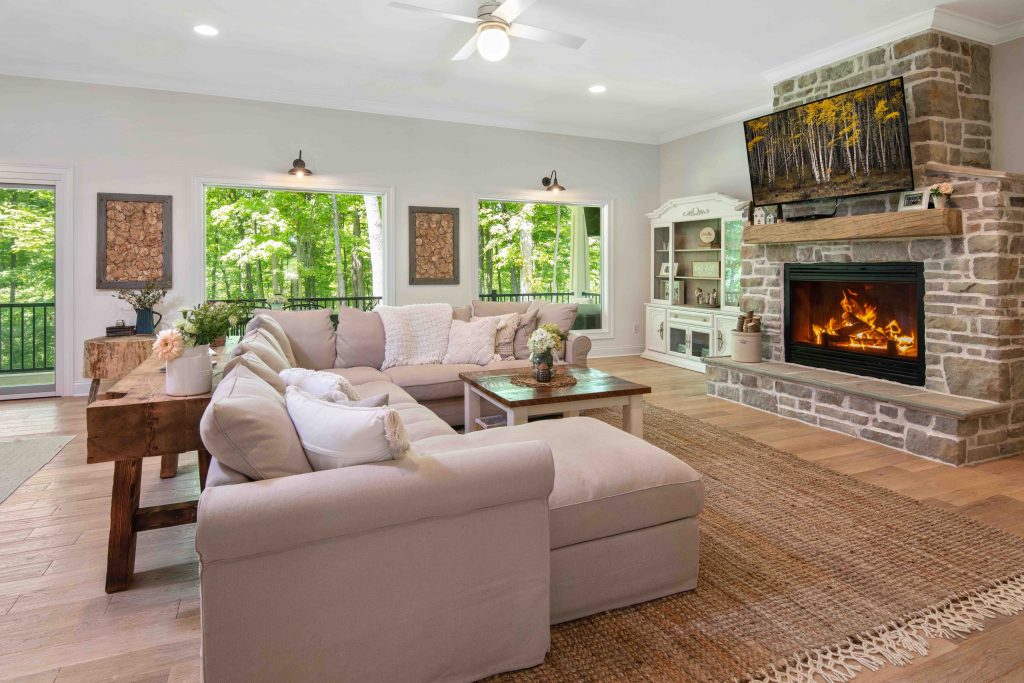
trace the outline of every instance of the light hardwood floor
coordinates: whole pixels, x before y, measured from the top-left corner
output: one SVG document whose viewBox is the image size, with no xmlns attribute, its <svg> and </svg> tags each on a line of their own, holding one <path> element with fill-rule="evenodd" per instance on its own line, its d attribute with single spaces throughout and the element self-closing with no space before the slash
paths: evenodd
<svg viewBox="0 0 1024 683">
<path fill-rule="evenodd" d="M 134 586 L 125 592 L 107 596 L 103 587 L 112 465 L 85 465 L 85 399 L 41 399 L 0 403 L 0 437 L 67 433 L 77 437 L 54 459 L 0 506 L 0 680 L 61 681 L 125 680 L 140 681 L 182 681 L 199 679 L 198 573 L 191 526 L 142 533 L 139 538 Z M 655 388 L 650 402 L 695 416 L 809 460 L 937 506 L 952 509 L 1024 537 L 1024 458 L 998 461 L 971 468 L 957 469 L 705 396 L 703 375 L 631 357 L 596 360 L 594 366 Z M 905 668 L 890 667 L 858 677 L 857 683 L 881 681 L 1024 681 L 1024 616 L 993 620 L 985 631 L 959 642 L 935 641 L 930 655 Z M 195 459 L 186 456 L 177 479 L 159 480 L 157 458 L 146 462 L 143 474 L 143 504 L 158 504 L 194 496 L 198 490 Z"/>
</svg>

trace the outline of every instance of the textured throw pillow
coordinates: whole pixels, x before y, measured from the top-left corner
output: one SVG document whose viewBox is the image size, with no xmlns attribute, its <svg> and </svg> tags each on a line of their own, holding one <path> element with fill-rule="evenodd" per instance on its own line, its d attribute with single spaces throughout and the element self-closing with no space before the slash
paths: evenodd
<svg viewBox="0 0 1024 683">
<path fill-rule="evenodd" d="M 449 333 L 452 323 L 452 307 L 448 304 L 418 304 L 406 306 L 379 306 L 375 309 L 380 316 L 385 329 L 385 356 L 381 370 L 396 366 L 408 366 L 441 363 L 446 352 Z"/>
<path fill-rule="evenodd" d="M 233 357 L 225 364 L 223 371 L 223 376 L 228 376 L 237 366 L 243 366 L 255 375 L 272 386 L 278 393 L 283 395 L 286 389 L 286 385 L 277 373 L 254 353 L 250 351 L 241 355 Z"/>
<path fill-rule="evenodd" d="M 499 322 L 499 317 L 482 317 L 469 322 L 452 320 L 447 350 L 442 361 L 443 364 L 467 364 L 486 365 L 495 359 L 495 340 Z"/>
<path fill-rule="evenodd" d="M 297 361 L 286 333 L 279 323 L 273 318 L 267 315 L 260 314 L 253 317 L 246 326 L 246 334 L 255 330 L 263 330 L 272 336 L 282 351 L 290 366 L 294 367 L 298 365 Z"/>
<path fill-rule="evenodd" d="M 287 409 L 309 463 L 316 471 L 401 458 L 409 452 L 410 444 L 398 413 L 391 408 L 351 407 L 318 399 L 296 387 L 289 387 L 284 395 Z"/>
<path fill-rule="evenodd" d="M 336 334 L 336 354 L 335 367 L 351 368 L 356 367 L 368 367 L 380 369 L 384 363 L 385 341 L 384 327 L 380 317 L 376 312 L 365 312 L 355 308 L 343 307 L 338 310 L 338 324 Z"/>
<path fill-rule="evenodd" d="M 319 398 L 333 392 L 341 393 L 349 400 L 357 401 L 361 398 L 347 379 L 334 373 L 297 368 L 288 368 L 279 373 L 281 379 L 287 387 L 296 387 Z"/>
<path fill-rule="evenodd" d="M 389 405 L 389 395 L 385 393 L 371 396 L 357 400 L 350 400 L 344 392 L 334 391 L 319 397 L 323 400 L 333 403 L 355 407 L 383 407 Z"/>
<path fill-rule="evenodd" d="M 494 350 L 495 354 L 501 360 L 514 360 L 514 341 L 518 325 L 520 314 L 516 313 L 512 313 L 493 317 L 498 320 L 498 326 L 495 338 L 495 346 Z M 484 319 L 479 317 L 472 317 L 473 322 Z"/>
<path fill-rule="evenodd" d="M 220 381 L 201 419 L 200 430 L 203 443 L 215 459 L 227 467 L 253 480 L 267 479 L 312 471 L 299 438 L 286 410 L 284 397 L 244 366 L 239 366 Z"/>
<path fill-rule="evenodd" d="M 275 320 L 285 332 L 296 360 L 295 366 L 319 370 L 334 367 L 336 358 L 335 333 L 331 317 L 332 311 L 327 309 L 296 311 L 290 311 L 263 309 L 256 309 L 253 315 L 265 315 Z"/>
<path fill-rule="evenodd" d="M 529 358 L 530 354 L 527 344 L 529 338 L 536 329 L 538 324 L 537 318 L 538 316 L 536 309 L 520 315 L 513 343 L 514 353 L 515 359 L 525 359 Z"/>
<path fill-rule="evenodd" d="M 232 350 L 232 355 L 239 356 L 249 353 L 255 354 L 275 372 L 279 373 L 289 367 L 287 361 L 279 351 L 257 336 L 247 337 Z"/>
</svg>

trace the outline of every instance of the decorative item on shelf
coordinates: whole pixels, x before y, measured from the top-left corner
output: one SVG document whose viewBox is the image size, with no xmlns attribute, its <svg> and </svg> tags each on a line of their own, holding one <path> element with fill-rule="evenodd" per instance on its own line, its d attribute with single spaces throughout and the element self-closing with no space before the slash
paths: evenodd
<svg viewBox="0 0 1024 683">
<path fill-rule="evenodd" d="M 554 355 L 556 351 L 561 351 L 564 347 L 564 343 L 568 335 L 562 332 L 556 324 L 547 323 L 540 326 L 531 335 L 528 340 L 527 345 L 531 353 L 530 358 L 533 368 L 533 378 L 539 382 L 550 382 L 555 373 L 555 362 Z"/>
<path fill-rule="evenodd" d="M 542 186 L 548 191 L 556 193 L 563 192 L 566 188 L 559 184 L 556 170 L 552 170 L 550 176 L 542 177 Z"/>
<path fill-rule="evenodd" d="M 137 334 L 152 334 L 162 319 L 162 315 L 154 311 L 153 307 L 163 300 L 168 290 L 168 285 L 162 281 L 146 282 L 140 289 L 121 289 L 113 296 L 131 305 L 136 314 L 136 323 L 133 330 Z M 153 321 L 156 314 L 157 319 Z"/>
<path fill-rule="evenodd" d="M 769 225 L 774 224 L 778 222 L 778 216 L 776 208 L 772 207 L 773 208 L 765 208 L 765 224 Z"/>
<path fill-rule="evenodd" d="M 283 310 L 288 303 L 289 299 L 287 296 L 279 293 L 275 293 L 266 297 L 266 301 L 271 310 Z"/>
<path fill-rule="evenodd" d="M 738 318 L 737 328 L 732 331 L 732 359 L 738 362 L 750 363 L 761 362 L 762 353 L 761 346 L 761 318 L 754 315 L 753 311 L 748 311 Z"/>
<path fill-rule="evenodd" d="M 719 307 L 719 294 L 717 289 L 712 289 L 710 295 L 710 302 L 709 302 L 712 307 Z"/>
<path fill-rule="evenodd" d="M 171 287 L 172 246 L 172 197 L 168 195 L 148 195 L 97 193 L 97 257 L 96 288 L 101 289 L 139 289 L 150 283 L 161 283 L 167 288 Z"/>
<path fill-rule="evenodd" d="M 409 208 L 409 285 L 452 285 L 459 284 L 459 208 L 416 207 Z"/>
<path fill-rule="evenodd" d="M 288 174 L 295 176 L 301 177 L 314 175 L 307 167 L 302 157 L 302 152 L 300 149 L 298 158 L 293 160 L 292 168 L 288 170 Z"/>
<path fill-rule="evenodd" d="M 720 246 L 717 241 L 718 233 L 713 227 L 708 226 L 701 229 L 698 234 L 698 238 L 700 242 L 700 246 L 706 248 L 716 248 Z"/>
<path fill-rule="evenodd" d="M 900 195 L 898 211 L 921 210 L 926 209 L 928 205 L 927 190 L 916 190 L 904 191 Z"/>
<path fill-rule="evenodd" d="M 659 277 L 665 278 L 669 277 L 672 271 L 671 263 L 666 262 L 661 264 L 659 272 Z"/>
<path fill-rule="evenodd" d="M 166 394 L 173 396 L 187 396 L 206 393 L 212 389 L 212 365 L 210 347 L 216 340 L 227 334 L 231 327 L 238 324 L 238 315 L 234 308 L 222 302 L 211 303 L 207 302 L 192 309 L 183 309 L 181 318 L 175 321 L 173 329 L 162 331 L 153 344 L 155 355 L 166 363 Z"/>
<path fill-rule="evenodd" d="M 765 209 L 762 207 L 755 207 L 753 211 L 753 225 L 765 225 Z"/>
<path fill-rule="evenodd" d="M 932 185 L 929 189 L 930 194 L 934 208 L 939 209 L 946 209 L 949 198 L 954 193 L 954 188 L 952 184 L 948 182 L 945 182 Z"/>
<path fill-rule="evenodd" d="M 672 282 L 673 290 L 673 294 L 672 301 L 674 305 L 684 305 L 685 301 L 685 282 L 681 280 L 676 280 Z M 668 283 L 666 281 L 666 288 Z"/>
<path fill-rule="evenodd" d="M 691 272 L 694 277 L 716 278 L 720 277 L 720 261 L 696 261 L 692 263 Z"/>
<path fill-rule="evenodd" d="M 127 326 L 123 320 L 118 320 L 115 325 L 106 327 L 105 335 L 108 337 L 112 337 L 129 336 L 135 334 L 135 328 L 131 326 Z"/>
<path fill-rule="evenodd" d="M 704 293 L 702 287 L 697 287 L 694 292 L 694 297 L 697 305 L 704 305 L 703 301 L 704 297 Z"/>
</svg>

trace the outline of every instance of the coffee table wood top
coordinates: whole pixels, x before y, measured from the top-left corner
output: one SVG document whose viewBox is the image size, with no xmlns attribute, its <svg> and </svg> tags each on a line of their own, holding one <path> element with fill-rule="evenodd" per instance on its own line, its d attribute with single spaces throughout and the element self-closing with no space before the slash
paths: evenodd
<svg viewBox="0 0 1024 683">
<path fill-rule="evenodd" d="M 582 366 L 558 366 L 558 373 L 569 372 L 578 379 L 574 386 L 554 388 L 535 388 L 518 386 L 511 382 L 511 377 L 530 372 L 525 368 L 460 373 L 459 378 L 502 406 L 513 408 L 595 399 L 647 394 L 652 392 L 651 387 L 627 381 L 596 369 Z"/>
</svg>

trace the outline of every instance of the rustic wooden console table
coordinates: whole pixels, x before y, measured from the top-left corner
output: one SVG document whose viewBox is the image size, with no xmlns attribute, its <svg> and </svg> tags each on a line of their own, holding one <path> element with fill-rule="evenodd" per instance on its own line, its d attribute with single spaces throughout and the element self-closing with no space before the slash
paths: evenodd
<svg viewBox="0 0 1024 683">
<path fill-rule="evenodd" d="M 111 522 L 108 545 L 106 590 L 109 594 L 129 588 L 133 574 L 137 532 L 196 522 L 197 500 L 145 507 L 140 507 L 142 461 L 148 457 L 161 457 L 161 477 L 176 475 L 178 454 L 198 451 L 200 487 L 204 487 L 210 456 L 203 446 L 199 432 L 200 419 L 212 394 L 178 397 L 166 395 L 163 362 L 151 356 L 106 391 L 106 396 L 89 404 L 86 409 L 87 423 L 87 463 L 115 462 L 111 499 Z M 214 372 L 214 386 L 218 382 L 223 365 L 227 358 L 227 346 L 219 349 Z"/>
</svg>

